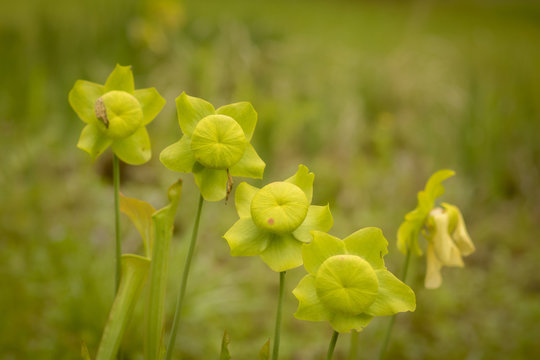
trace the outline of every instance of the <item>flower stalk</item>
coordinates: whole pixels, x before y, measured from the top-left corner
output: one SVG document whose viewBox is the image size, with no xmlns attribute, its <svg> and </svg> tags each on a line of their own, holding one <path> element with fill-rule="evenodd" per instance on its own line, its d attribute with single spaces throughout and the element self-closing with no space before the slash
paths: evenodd
<svg viewBox="0 0 540 360">
<path fill-rule="evenodd" d="M 279 355 L 280 337 L 281 324 L 282 314 L 282 307 L 286 272 L 282 271 L 280 274 L 280 281 L 278 298 L 278 302 L 276 316 L 274 336 L 274 342 L 272 356 L 272 360 L 277 360 Z"/>
<path fill-rule="evenodd" d="M 327 360 L 331 360 L 333 356 L 334 351 L 337 341 L 339 334 L 339 332 L 335 331 L 334 331 L 330 341 L 327 353 L 327 357 L 326 358 Z"/>
<path fill-rule="evenodd" d="M 120 208 L 119 193 L 120 177 L 119 160 L 117 156 L 113 153 L 113 183 L 114 191 L 115 225 L 115 294 L 117 293 L 120 282 L 121 276 L 121 263 L 122 247 L 120 233 Z"/>
</svg>

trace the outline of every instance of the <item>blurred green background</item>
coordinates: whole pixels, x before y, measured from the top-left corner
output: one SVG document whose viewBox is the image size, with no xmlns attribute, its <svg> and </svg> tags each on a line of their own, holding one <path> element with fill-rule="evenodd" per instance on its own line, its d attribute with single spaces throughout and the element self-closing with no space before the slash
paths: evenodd
<svg viewBox="0 0 540 360">
<path fill-rule="evenodd" d="M 364 226 L 381 226 L 390 243 L 387 267 L 398 274 L 404 257 L 395 248 L 396 231 L 405 213 L 415 207 L 416 195 L 432 172 L 442 168 L 455 169 L 458 175 L 447 182 L 444 200 L 461 207 L 478 252 L 465 259 L 466 269 L 444 269 L 444 285 L 438 290 L 423 289 L 425 258 L 413 258 L 409 282 L 417 294 L 417 312 L 399 315 L 387 359 L 540 359 L 540 248 L 537 230 L 540 216 L 540 8 L 538 2 L 508 1 L 269 1 L 126 0 L 120 1 L 22 0 L 0 4 L 0 260 L 0 359 L 77 359 L 83 340 L 94 355 L 113 297 L 113 210 L 110 151 L 93 163 L 88 155 L 75 147 L 83 124 L 68 105 L 67 95 L 77 78 L 103 83 L 116 64 L 133 65 L 136 88 L 155 86 L 168 100 L 165 109 L 149 127 L 155 156 L 143 167 L 122 167 L 122 192 L 161 207 L 166 201 L 166 188 L 179 176 L 160 165 L 157 154 L 180 136 L 173 99 L 182 92 L 207 99 L 218 106 L 240 100 L 252 101 L 260 116 L 253 143 L 267 164 L 264 183 L 289 177 L 301 162 L 316 173 L 314 204 L 330 203 L 336 221 L 332 233 L 341 238 Z M 217 359 L 222 332 L 229 330 L 233 359 L 253 359 L 273 330 L 278 277 L 257 258 L 232 258 L 222 235 L 235 220 L 234 202 L 207 203 L 177 346 L 183 359 Z M 324 356 L 332 330 L 327 323 L 306 323 L 293 318 L 297 303 L 290 292 L 304 274 L 303 268 L 288 271 L 284 311 L 281 354 L 283 359 L 318 359 Z M 191 175 L 182 174 L 185 186 L 174 233 L 168 309 L 171 315 L 198 195 Z M 375 359 L 388 319 L 376 318 L 360 336 L 361 359 Z M 124 359 L 142 359 L 143 315 L 141 300 L 124 345 Z M 140 252 L 140 238 L 125 216 L 121 219 L 125 252 Z M 350 337 L 341 335 L 334 358 L 346 359 Z"/>
</svg>

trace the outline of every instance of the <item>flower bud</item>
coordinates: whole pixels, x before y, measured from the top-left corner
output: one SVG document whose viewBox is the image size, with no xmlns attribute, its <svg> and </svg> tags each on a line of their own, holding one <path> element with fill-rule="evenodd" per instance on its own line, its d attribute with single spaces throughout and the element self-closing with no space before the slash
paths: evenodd
<svg viewBox="0 0 540 360">
<path fill-rule="evenodd" d="M 143 115 L 142 108 L 138 100 L 132 95 L 124 91 L 113 90 L 106 93 L 96 100 L 95 107 L 95 113 L 98 120 L 98 127 L 108 137 L 114 139 L 122 139 L 131 135 L 143 125 Z"/>
</svg>

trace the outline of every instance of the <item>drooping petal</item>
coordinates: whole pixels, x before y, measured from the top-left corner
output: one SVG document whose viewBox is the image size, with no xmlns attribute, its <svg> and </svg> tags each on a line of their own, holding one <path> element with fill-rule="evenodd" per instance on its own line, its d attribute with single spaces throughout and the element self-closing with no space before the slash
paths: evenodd
<svg viewBox="0 0 540 360">
<path fill-rule="evenodd" d="M 317 295 L 315 285 L 315 279 L 314 275 L 309 274 L 304 276 L 293 291 L 294 296 L 298 299 L 299 303 L 297 311 L 293 314 L 297 319 L 313 321 L 329 321 L 332 317 L 331 313 L 320 301 Z"/>
<path fill-rule="evenodd" d="M 414 311 L 416 307 L 416 302 L 415 295 L 412 289 L 404 283 L 398 279 L 386 269 L 378 269 L 375 272 L 379 281 L 379 290 L 375 300 L 364 313 L 374 316 L 386 316 L 395 314 L 399 312 Z"/>
<path fill-rule="evenodd" d="M 361 331 L 368 325 L 373 318 L 372 316 L 365 314 L 353 315 L 341 313 L 334 313 L 330 322 L 330 323 L 334 330 L 340 333 L 348 333 L 352 330 Z"/>
<path fill-rule="evenodd" d="M 462 215 L 460 211 L 457 207 L 447 203 L 442 203 L 442 205 L 450 214 L 450 218 L 455 217 L 455 228 L 452 234 L 452 237 L 461 254 L 466 257 L 475 251 L 475 247 L 466 228 L 464 220 Z"/>
<path fill-rule="evenodd" d="M 230 169 L 230 174 L 233 176 L 240 176 L 253 178 L 258 179 L 262 179 L 264 171 L 266 165 L 256 152 L 251 144 L 247 144 L 244 153 L 243 157 L 234 165 Z"/>
<path fill-rule="evenodd" d="M 204 199 L 208 201 L 219 201 L 225 198 L 228 178 L 225 170 L 211 169 L 205 167 L 196 162 L 193 168 L 193 170 L 195 181 Z"/>
<path fill-rule="evenodd" d="M 225 233 L 224 237 L 227 241 L 231 249 L 231 255 L 236 256 L 251 256 L 258 255 L 267 248 L 271 237 L 269 233 L 263 231 L 256 226 L 250 218 L 241 218 Z"/>
<path fill-rule="evenodd" d="M 311 205 L 308 209 L 307 215 L 304 221 L 293 233 L 294 237 L 303 242 L 308 243 L 312 241 L 312 236 L 310 232 L 314 230 L 319 231 L 325 232 L 329 231 L 333 224 L 333 218 L 329 209 L 329 205 L 321 206 Z"/>
<path fill-rule="evenodd" d="M 215 114 L 215 110 L 212 104 L 202 99 L 190 96 L 184 92 L 175 99 L 177 110 L 177 114 L 180 127 L 184 135 L 191 136 L 198 122 L 205 117 L 209 115 Z"/>
<path fill-rule="evenodd" d="M 97 119 L 95 112 L 95 105 L 96 101 L 104 92 L 104 86 L 92 82 L 81 80 L 77 80 L 70 92 L 68 98 L 70 104 L 74 111 L 76 112 L 80 119 L 86 123 L 95 123 Z"/>
<path fill-rule="evenodd" d="M 158 114 L 162 109 L 166 102 L 164 98 L 159 94 L 155 88 L 148 88 L 144 89 L 134 90 L 134 95 L 142 106 L 143 116 L 143 126 L 151 122 Z"/>
<path fill-rule="evenodd" d="M 431 204 L 430 208 L 432 208 L 434 202 L 436 198 L 444 194 L 444 187 L 441 183 L 445 180 L 455 175 L 455 172 L 452 170 L 444 169 L 438 171 L 431 176 L 428 180 L 425 187 L 424 191 L 427 195 L 427 198 Z"/>
<path fill-rule="evenodd" d="M 145 127 L 141 127 L 132 135 L 124 139 L 115 140 L 112 144 L 112 148 L 115 154 L 123 161 L 132 165 L 139 165 L 145 163 L 151 159 L 151 147 L 149 135 Z"/>
<path fill-rule="evenodd" d="M 315 275 L 317 272 L 321 264 L 328 258 L 332 256 L 346 254 L 345 243 L 341 240 L 324 232 L 317 231 L 313 231 L 313 242 L 306 244 L 302 247 L 302 255 L 304 263 L 304 266 L 309 273 Z"/>
<path fill-rule="evenodd" d="M 114 70 L 109 76 L 106 81 L 105 86 L 105 92 L 116 90 L 125 91 L 133 95 L 134 93 L 134 82 L 132 70 L 131 66 L 122 66 L 117 64 Z"/>
<path fill-rule="evenodd" d="M 290 234 L 281 235 L 273 234 L 273 235 L 269 242 L 267 247 L 260 255 L 263 261 L 274 271 L 279 272 L 286 271 L 299 266 L 302 265 L 302 243 L 297 240 Z"/>
<path fill-rule="evenodd" d="M 229 116 L 236 120 L 243 130 L 246 138 L 249 142 L 251 140 L 257 121 L 257 113 L 250 102 L 239 102 L 220 107 L 216 111 L 217 114 L 221 114 Z"/>
<path fill-rule="evenodd" d="M 345 246 L 349 254 L 360 256 L 370 263 L 371 266 L 375 269 L 385 269 L 383 257 L 388 253 L 387 246 L 388 248 L 388 242 L 379 228 L 372 227 L 368 227 L 359 230 L 344 239 Z"/>
<path fill-rule="evenodd" d="M 107 137 L 103 135 L 96 125 L 88 124 L 83 129 L 77 145 L 78 148 L 85 151 L 95 160 L 113 141 Z"/>
<path fill-rule="evenodd" d="M 160 154 L 160 160 L 164 166 L 171 170 L 180 172 L 187 173 L 191 172 L 195 163 L 194 157 L 190 147 L 190 138 L 185 135 L 184 134 L 178 142 L 174 143 L 163 150 Z"/>
<path fill-rule="evenodd" d="M 443 212 L 439 207 L 431 212 L 430 218 L 433 219 L 435 230 L 431 241 L 436 255 L 443 265 L 449 266 L 464 267 L 463 262 L 458 249 L 454 243 L 448 232 L 449 219 L 448 212 Z"/>
<path fill-rule="evenodd" d="M 428 243 L 426 254 L 426 258 L 427 264 L 426 268 L 425 285 L 426 288 L 433 289 L 438 288 L 442 283 L 442 279 L 441 272 L 442 264 L 439 260 L 435 254 L 432 243 Z"/>
<path fill-rule="evenodd" d="M 309 204 L 311 204 L 313 191 L 314 173 L 310 172 L 308 168 L 303 165 L 299 165 L 299 168 L 295 175 L 285 180 L 285 181 L 293 184 L 297 186 L 303 190 L 305 194 Z"/>
<path fill-rule="evenodd" d="M 235 195 L 235 204 L 237 212 L 240 218 L 251 218 L 251 203 L 252 199 L 255 194 L 259 189 L 246 183 L 247 182 L 243 182 L 236 188 Z"/>
</svg>

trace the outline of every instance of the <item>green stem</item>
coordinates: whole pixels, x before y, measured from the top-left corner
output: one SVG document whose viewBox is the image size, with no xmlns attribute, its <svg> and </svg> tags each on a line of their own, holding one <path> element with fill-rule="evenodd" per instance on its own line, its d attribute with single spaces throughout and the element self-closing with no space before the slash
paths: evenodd
<svg viewBox="0 0 540 360">
<path fill-rule="evenodd" d="M 351 337 L 349 354 L 347 359 L 350 360 L 354 360 L 357 358 L 358 350 L 358 346 L 359 332 L 354 330 L 352 330 Z"/>
<path fill-rule="evenodd" d="M 283 270 L 280 274 L 280 280 L 278 300 L 277 311 L 276 316 L 274 336 L 274 340 L 272 356 L 272 360 L 277 360 L 279 355 L 280 337 L 281 322 L 282 314 L 282 308 L 284 289 L 285 280 L 285 276 L 286 272 Z"/>
<path fill-rule="evenodd" d="M 196 243 L 202 209 L 204 200 L 201 194 L 200 196 L 194 225 L 190 244 L 184 267 L 181 284 L 177 299 L 175 313 L 168 345 L 165 360 L 171 360 L 173 351 L 180 319 L 181 315 L 181 311 L 185 294 L 192 259 Z"/>
<path fill-rule="evenodd" d="M 115 242 L 116 246 L 115 253 L 115 294 L 117 293 L 120 282 L 121 276 L 121 263 L 122 247 L 120 235 L 120 220 L 119 197 L 120 174 L 119 165 L 119 161 L 117 156 L 113 153 L 113 177 L 114 195 L 115 217 Z"/>
<path fill-rule="evenodd" d="M 381 360 L 383 359 L 388 346 L 391 334 L 396 318 L 397 314 L 396 314 L 391 317 L 388 326 L 379 355 L 378 359 Z M 402 271 L 402 275 L 401 280 L 405 283 L 407 275 L 410 261 L 411 251 L 407 251 L 406 257 L 405 260 Z"/>
<path fill-rule="evenodd" d="M 334 331 L 329 344 L 326 360 L 331 360 L 333 356 L 333 354 L 336 344 L 339 334 L 337 331 Z"/>
</svg>

